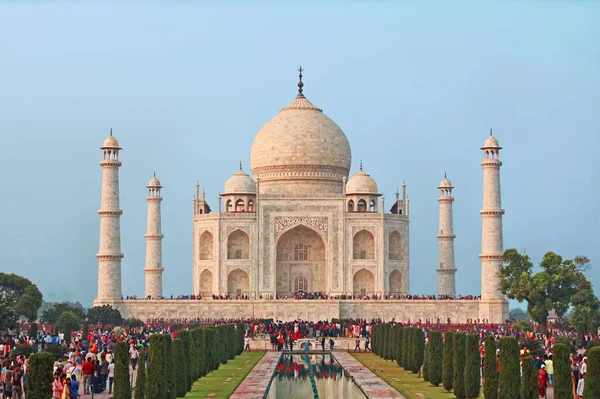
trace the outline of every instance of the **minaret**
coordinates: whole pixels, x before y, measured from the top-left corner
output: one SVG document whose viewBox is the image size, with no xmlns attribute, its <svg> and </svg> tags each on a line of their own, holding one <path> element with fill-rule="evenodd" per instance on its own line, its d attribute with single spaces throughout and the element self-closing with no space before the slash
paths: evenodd
<svg viewBox="0 0 600 399">
<path fill-rule="evenodd" d="M 145 297 L 155 299 L 162 296 L 162 273 L 164 269 L 162 267 L 162 241 L 163 235 L 161 232 L 161 200 L 162 202 L 161 191 L 162 187 L 160 182 L 154 174 L 146 187 L 148 188 L 148 194 L 147 198 L 148 206 L 146 242 L 146 259 L 144 271 L 145 273 Z"/>
<path fill-rule="evenodd" d="M 98 279 L 98 295 L 97 300 L 101 302 L 121 300 L 121 260 L 124 256 L 121 252 L 120 225 L 120 218 L 122 211 L 119 206 L 119 184 L 118 171 L 121 164 L 119 160 L 119 153 L 121 149 L 117 140 L 113 137 L 111 128 L 110 135 L 104 142 L 101 148 L 103 152 L 103 159 L 100 164 L 103 171 L 101 202 L 99 213 L 100 217 L 100 234 L 99 251 L 97 255 L 99 272 Z"/>
<path fill-rule="evenodd" d="M 439 206 L 439 229 L 437 237 L 438 239 L 438 260 L 439 268 L 437 269 L 438 275 L 438 295 L 446 295 L 455 296 L 455 271 L 454 242 L 455 236 L 453 232 L 453 221 L 452 204 L 454 200 L 452 193 L 453 187 L 451 181 L 445 176 L 438 188 L 440 191 L 440 197 L 438 198 Z"/>
<path fill-rule="evenodd" d="M 484 153 L 484 160 L 481 164 L 483 168 L 483 205 L 480 214 L 482 218 L 482 251 L 479 257 L 482 263 L 481 282 L 481 292 L 482 300 L 504 300 L 503 296 L 499 289 L 499 271 L 502 265 L 503 247 L 503 240 L 502 217 L 504 211 L 501 207 L 500 168 L 502 163 L 499 159 L 500 147 L 490 128 L 490 134 L 481 149 Z"/>
</svg>

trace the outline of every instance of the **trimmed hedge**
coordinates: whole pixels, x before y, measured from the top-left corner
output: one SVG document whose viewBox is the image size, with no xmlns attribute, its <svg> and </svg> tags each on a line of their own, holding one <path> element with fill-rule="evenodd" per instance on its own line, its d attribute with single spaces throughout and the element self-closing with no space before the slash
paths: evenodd
<svg viewBox="0 0 600 399">
<path fill-rule="evenodd" d="M 499 391 L 499 399 L 518 399 L 520 394 L 520 377 L 519 348 L 517 339 L 513 337 L 506 337 L 501 339 L 500 346 L 500 368 Z M 563 396 L 556 396 L 554 397 L 563 399 Z"/>
<path fill-rule="evenodd" d="M 146 395 L 145 391 L 146 387 L 146 370 L 145 361 L 142 353 L 141 352 L 138 360 L 137 369 L 136 383 L 134 391 L 134 395 L 135 399 L 146 399 Z"/>
<path fill-rule="evenodd" d="M 399 327 L 394 326 L 396 325 L 391 325 L 389 331 L 388 336 L 388 340 L 389 344 L 387 350 L 387 355 L 389 360 L 395 361 L 396 345 L 396 331 Z"/>
<path fill-rule="evenodd" d="M 131 399 L 131 391 L 129 369 L 129 352 L 127 342 L 120 341 L 116 343 L 114 354 L 114 361 L 115 365 L 114 376 L 114 386 L 113 399 Z"/>
<path fill-rule="evenodd" d="M 192 360 L 191 343 L 191 333 L 187 330 L 181 330 L 178 334 L 178 338 L 181 339 L 183 347 L 183 353 L 184 357 L 183 368 L 182 372 L 184 374 L 186 391 L 191 391 L 192 382 L 191 373 L 190 369 Z"/>
<path fill-rule="evenodd" d="M 382 345 L 381 346 L 381 354 L 380 356 L 386 360 L 389 360 L 388 354 L 389 352 L 389 333 L 391 325 L 386 323 L 387 324 L 382 324 L 381 331 L 382 329 L 381 334 L 382 335 L 381 340 Z"/>
<path fill-rule="evenodd" d="M 450 392 L 453 388 L 454 368 L 454 347 L 455 343 L 456 333 L 452 331 L 445 332 L 445 334 L 443 362 L 442 379 L 444 389 Z"/>
<path fill-rule="evenodd" d="M 588 369 L 585 383 L 584 392 L 584 398 L 600 398 L 600 347 L 596 346 L 588 351 Z"/>
<path fill-rule="evenodd" d="M 54 358 L 50 353 L 45 352 L 33 353 L 29 359 L 28 376 L 29 380 L 28 384 L 27 399 L 47 399 L 52 397 L 53 370 Z"/>
<path fill-rule="evenodd" d="M 453 366 L 453 392 L 457 399 L 466 398 L 465 385 L 465 357 L 466 337 L 466 333 L 457 333 L 454 341 Z"/>
<path fill-rule="evenodd" d="M 556 344 L 553 348 L 554 383 L 554 398 L 561 399 L 573 399 L 573 383 L 571 365 L 569 354 L 570 354 L 569 347 L 564 344 Z M 591 370 L 591 368 L 588 363 L 588 370 Z"/>
<path fill-rule="evenodd" d="M 175 338 L 172 343 L 172 363 L 174 371 L 174 381 L 176 396 L 179 397 L 184 397 L 188 389 L 187 379 L 185 367 L 184 365 L 186 361 L 184 353 L 183 342 L 180 338 Z"/>
<path fill-rule="evenodd" d="M 147 372 L 146 391 L 146 399 L 164 399 L 168 397 L 167 379 L 166 375 L 168 366 L 167 363 L 167 336 L 163 334 L 152 334 L 150 337 L 150 341 Z"/>
<path fill-rule="evenodd" d="M 468 399 L 475 399 L 479 396 L 481 387 L 480 368 L 479 339 L 477 335 L 473 334 L 468 334 L 466 337 L 465 352 L 465 363 L 464 378 L 465 394 Z"/>
<path fill-rule="evenodd" d="M 410 370 L 410 345 L 412 334 L 412 328 L 406 327 L 404 330 L 402 346 L 402 365 L 405 370 Z"/>
<path fill-rule="evenodd" d="M 410 364 L 412 373 L 417 374 L 420 370 L 424 360 L 424 334 L 421 328 L 413 328 L 412 336 L 411 351 L 411 359 Z"/>
<path fill-rule="evenodd" d="M 521 366 L 522 371 L 520 393 L 520 399 L 539 399 L 538 393 L 537 374 L 535 367 L 535 363 L 533 357 L 527 356 L 522 359 Z"/>
<path fill-rule="evenodd" d="M 428 343 L 425 347 L 425 351 L 423 364 L 422 368 L 423 378 L 425 382 L 429 382 L 429 359 L 430 355 L 429 354 L 430 346 Z"/>
<path fill-rule="evenodd" d="M 487 399 L 498 399 L 498 390 L 499 378 L 496 367 L 496 363 L 497 359 L 496 354 L 496 345 L 494 336 L 490 335 L 487 335 L 485 341 L 484 368 L 484 397 Z"/>
<path fill-rule="evenodd" d="M 395 358 L 398 365 L 398 366 L 402 367 L 403 365 L 403 350 L 402 352 L 403 346 L 403 336 L 405 329 L 404 327 L 399 327 L 396 331 L 396 351 Z"/>
<path fill-rule="evenodd" d="M 166 399 L 175 399 L 176 397 L 177 391 L 175 375 L 175 358 L 173 354 L 173 342 L 172 338 L 170 334 L 165 334 L 166 342 L 166 386 L 167 392 Z"/>
<path fill-rule="evenodd" d="M 444 354 L 444 345 L 441 332 L 437 331 L 431 331 L 429 335 L 428 349 L 428 372 L 427 372 L 430 383 L 435 386 L 439 386 L 442 381 L 443 358 Z"/>
</svg>

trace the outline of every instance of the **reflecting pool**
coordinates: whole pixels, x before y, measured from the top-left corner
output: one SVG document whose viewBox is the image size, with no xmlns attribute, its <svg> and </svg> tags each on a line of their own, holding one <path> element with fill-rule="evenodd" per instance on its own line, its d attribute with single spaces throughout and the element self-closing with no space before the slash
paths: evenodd
<svg viewBox="0 0 600 399">
<path fill-rule="evenodd" d="M 299 399 L 307 399 L 314 398 L 313 391 L 313 381 L 320 399 L 365 399 L 364 395 L 357 385 L 353 382 L 350 376 L 335 360 L 330 354 L 320 355 L 308 355 L 308 360 L 305 355 L 295 354 L 284 354 L 278 363 L 276 372 L 267 395 L 268 399 L 282 398 Z"/>
</svg>

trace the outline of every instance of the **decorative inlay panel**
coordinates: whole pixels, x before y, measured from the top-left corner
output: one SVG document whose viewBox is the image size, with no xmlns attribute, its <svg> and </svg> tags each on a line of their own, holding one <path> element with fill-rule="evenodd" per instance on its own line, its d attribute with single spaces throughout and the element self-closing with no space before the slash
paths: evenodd
<svg viewBox="0 0 600 399">
<path fill-rule="evenodd" d="M 352 226 L 352 236 L 353 236 L 358 232 L 362 230 L 364 230 L 368 231 L 375 237 L 377 236 L 376 231 L 377 230 L 375 226 L 363 226 L 360 225 L 356 226 Z"/>
<path fill-rule="evenodd" d="M 284 232 L 291 228 L 301 224 L 314 229 L 318 231 L 327 237 L 328 233 L 328 226 L 327 217 L 275 217 L 275 240 Z"/>
</svg>

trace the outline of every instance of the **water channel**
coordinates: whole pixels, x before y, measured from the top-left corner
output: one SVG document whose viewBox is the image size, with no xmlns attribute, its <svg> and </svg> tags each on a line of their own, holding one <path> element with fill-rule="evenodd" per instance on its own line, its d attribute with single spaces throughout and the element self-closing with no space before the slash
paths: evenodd
<svg viewBox="0 0 600 399">
<path fill-rule="evenodd" d="M 313 387 L 315 388 L 319 399 L 364 399 L 365 396 L 357 385 L 352 380 L 350 376 L 330 354 L 316 355 L 284 354 L 280 360 L 267 395 L 268 399 L 284 398 L 289 399 L 310 399 L 316 397 L 313 392 Z"/>
</svg>

